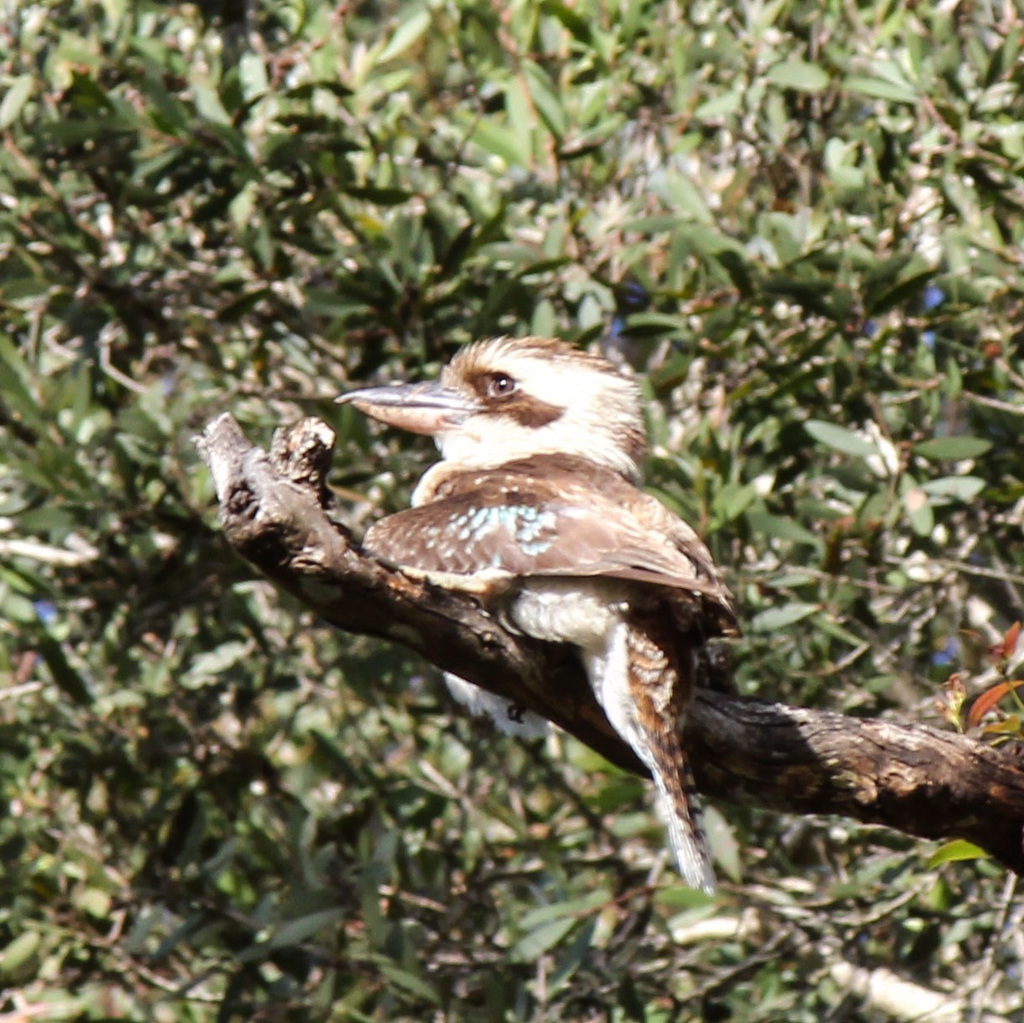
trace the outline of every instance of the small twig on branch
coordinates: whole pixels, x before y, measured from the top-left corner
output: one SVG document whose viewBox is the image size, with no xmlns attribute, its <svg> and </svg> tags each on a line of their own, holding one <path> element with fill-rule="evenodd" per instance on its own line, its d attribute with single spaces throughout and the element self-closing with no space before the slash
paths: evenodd
<svg viewBox="0 0 1024 1023">
<path fill-rule="evenodd" d="M 510 634 L 471 597 L 449 591 L 383 563 L 363 551 L 325 512 L 331 500 L 325 484 L 335 437 L 327 425 L 311 418 L 276 436 L 270 454 L 252 446 L 230 415 L 223 415 L 207 427 L 199 445 L 214 477 L 225 536 L 236 550 L 282 588 L 298 597 L 326 621 L 344 630 L 382 637 L 418 652 L 434 664 L 549 719 L 617 765 L 641 774 L 644 770 L 607 721 L 589 689 L 582 668 L 567 649 Z M 1024 875 L 1024 759 L 964 736 L 924 726 L 855 719 L 835 713 L 807 710 L 706 690 L 699 693 L 686 721 L 685 740 L 701 791 L 737 803 L 799 813 L 840 814 L 926 838 L 965 838 L 985 849 L 1008 868 Z"/>
</svg>

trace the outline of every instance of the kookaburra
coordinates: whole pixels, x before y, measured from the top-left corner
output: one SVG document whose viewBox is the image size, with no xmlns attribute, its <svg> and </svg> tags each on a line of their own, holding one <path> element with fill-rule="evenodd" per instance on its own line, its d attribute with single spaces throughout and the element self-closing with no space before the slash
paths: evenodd
<svg viewBox="0 0 1024 1023">
<path fill-rule="evenodd" d="M 492 610 L 507 627 L 540 640 L 571 644 L 578 650 L 594 694 L 610 722 L 652 774 L 681 874 L 688 885 L 711 892 L 715 880 L 680 731 L 696 682 L 699 649 L 711 638 L 737 633 L 736 616 L 707 549 L 690 526 L 639 487 L 646 442 L 640 392 L 634 379 L 604 358 L 556 340 L 502 338 L 470 344 L 459 351 L 437 381 L 360 389 L 339 398 L 384 423 L 434 437 L 442 457 L 420 480 L 412 495 L 412 507 L 375 523 L 364 537 L 366 549 L 397 565 L 456 576 L 505 579 Z M 449 679 L 455 694 L 508 720 L 506 704 L 461 680 Z"/>
</svg>

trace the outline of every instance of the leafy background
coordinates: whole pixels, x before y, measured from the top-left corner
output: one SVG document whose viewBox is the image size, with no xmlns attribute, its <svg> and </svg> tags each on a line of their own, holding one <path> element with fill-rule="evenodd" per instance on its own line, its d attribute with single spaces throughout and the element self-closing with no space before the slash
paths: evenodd
<svg viewBox="0 0 1024 1023">
<path fill-rule="evenodd" d="M 306 413 L 324 416 L 340 433 L 333 483 L 353 527 L 400 506 L 432 454 L 418 441 L 379 432 L 330 400 L 346 384 L 429 374 L 468 338 L 530 331 L 599 344 L 645 373 L 653 438 L 650 487 L 706 534 L 737 595 L 748 634 L 736 653 L 743 690 L 796 703 L 964 728 L 961 698 L 1014 679 L 1009 626 L 1024 615 L 1024 116 L 1021 12 L 1011 2 L 565 2 L 246 0 L 186 4 L 9 0 L 0 7 L 0 900 L 0 1015 L 4 1019 L 203 1021 L 603 1020 L 1018 1020 L 1024 1012 L 1024 895 L 991 861 L 843 820 L 797 819 L 721 805 L 710 814 L 723 891 L 711 901 L 678 884 L 644 786 L 563 737 L 524 746 L 454 712 L 433 669 L 395 649 L 327 630 L 237 560 L 218 534 L 209 481 L 191 439 L 213 415 L 229 409 L 257 440 Z M 993 742 L 1019 735 L 1021 706 L 1009 695 L 973 725 Z"/>
</svg>

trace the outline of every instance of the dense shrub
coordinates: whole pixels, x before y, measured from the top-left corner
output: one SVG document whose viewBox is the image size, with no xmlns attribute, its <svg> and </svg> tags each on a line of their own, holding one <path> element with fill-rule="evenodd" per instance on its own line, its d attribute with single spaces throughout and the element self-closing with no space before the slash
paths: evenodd
<svg viewBox="0 0 1024 1023">
<path fill-rule="evenodd" d="M 0 860 L 0 1016 L 48 1002 L 45 1019 L 260 1020 L 874 1020 L 909 1018 L 858 987 L 859 970 L 891 969 L 905 982 L 1009 1019 L 1022 1012 L 1022 898 L 997 867 L 874 829 L 721 807 L 711 816 L 724 892 L 712 903 L 678 885 L 644 787 L 565 738 L 523 746 L 453 712 L 434 672 L 400 651 L 324 629 L 227 551 L 191 439 L 214 413 L 230 409 L 256 438 L 306 413 L 327 417 L 340 434 L 334 484 L 353 526 L 401 505 L 432 453 L 411 439 L 380 433 L 330 400 L 346 383 L 429 374 L 465 339 L 504 332 L 552 334 L 604 345 L 645 373 L 651 402 L 650 486 L 706 535 L 736 592 L 748 633 L 736 654 L 744 690 L 791 702 L 935 723 L 950 716 L 951 674 L 979 691 L 1003 677 L 990 649 L 1024 611 L 1024 316 L 1024 27 L 1012 4 L 639 2 L 481 2 L 328 4 L 325 0 L 182 4 L 13 0 L 0 11 L 0 448 Z M 1011 696 L 988 722 L 1019 733 Z"/>
</svg>

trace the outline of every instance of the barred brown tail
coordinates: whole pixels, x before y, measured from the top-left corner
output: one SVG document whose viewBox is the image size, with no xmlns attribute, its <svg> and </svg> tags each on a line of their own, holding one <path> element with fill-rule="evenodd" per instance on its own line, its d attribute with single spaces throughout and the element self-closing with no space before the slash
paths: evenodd
<svg viewBox="0 0 1024 1023">
<path fill-rule="evenodd" d="M 690 766 L 676 738 L 674 753 L 667 763 L 656 753 L 654 775 L 662 811 L 680 872 L 686 884 L 710 894 L 714 893 L 716 886 L 710 853 L 702 825 L 702 816 Z M 652 752 L 660 744 L 652 741 Z"/>
<path fill-rule="evenodd" d="M 658 790 L 660 807 L 680 871 L 687 884 L 709 893 L 715 891 L 715 878 L 701 820 L 700 807 L 690 766 L 681 743 L 680 728 L 695 685 L 696 663 L 691 650 L 681 649 L 663 636 L 655 623 L 648 621 L 645 628 L 634 626 L 629 629 L 626 642 L 629 685 L 640 743 L 631 743 L 651 771 Z"/>
</svg>

